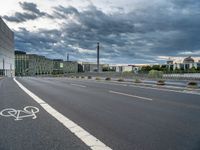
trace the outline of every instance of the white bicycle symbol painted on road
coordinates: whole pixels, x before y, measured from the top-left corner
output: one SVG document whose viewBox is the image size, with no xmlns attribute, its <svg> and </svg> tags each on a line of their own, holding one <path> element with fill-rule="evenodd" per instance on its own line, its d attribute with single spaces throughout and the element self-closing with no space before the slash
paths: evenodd
<svg viewBox="0 0 200 150">
<path fill-rule="evenodd" d="M 23 120 L 23 118 L 30 117 L 32 117 L 32 119 L 36 119 L 37 117 L 35 114 L 39 112 L 39 109 L 36 107 L 31 106 L 27 106 L 22 110 L 16 110 L 12 108 L 3 109 L 0 113 L 1 116 L 8 117 L 14 117 L 15 119 L 15 121 Z"/>
</svg>

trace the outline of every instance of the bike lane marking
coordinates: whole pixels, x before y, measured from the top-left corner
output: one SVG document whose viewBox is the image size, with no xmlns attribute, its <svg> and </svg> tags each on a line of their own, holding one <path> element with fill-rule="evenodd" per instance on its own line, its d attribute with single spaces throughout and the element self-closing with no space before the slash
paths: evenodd
<svg viewBox="0 0 200 150">
<path fill-rule="evenodd" d="M 4 109 L 0 112 L 0 115 L 4 117 L 11 117 L 15 118 L 14 120 L 16 121 L 23 120 L 23 118 L 32 117 L 32 119 L 36 119 L 37 118 L 36 113 L 40 112 L 38 111 L 40 110 L 36 107 L 32 106 L 27 106 L 22 110 L 17 110 L 12 108 L 8 108 Z M 25 115 L 22 115 L 23 114 Z"/>
<path fill-rule="evenodd" d="M 73 133 L 82 141 L 93 150 L 112 150 L 111 148 L 106 145 L 94 136 L 92 135 L 81 127 L 59 112 L 52 107 L 43 100 L 29 90 L 14 78 L 13 79 L 21 89 L 31 97 L 45 109 L 49 114 L 55 118 L 61 123 L 68 129 Z"/>
</svg>

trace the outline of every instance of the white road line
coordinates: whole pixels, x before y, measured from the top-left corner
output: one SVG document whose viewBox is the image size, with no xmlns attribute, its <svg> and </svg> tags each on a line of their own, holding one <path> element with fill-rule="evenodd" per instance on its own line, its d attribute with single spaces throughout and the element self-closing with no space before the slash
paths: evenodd
<svg viewBox="0 0 200 150">
<path fill-rule="evenodd" d="M 109 90 L 111 91 L 108 92 L 112 93 L 126 96 L 137 98 L 145 100 L 153 101 L 151 100 L 153 99 L 144 97 L 128 94 L 119 92 Z"/>
<path fill-rule="evenodd" d="M 82 141 L 93 150 L 112 150 L 111 148 L 107 146 L 102 142 L 98 139 L 72 121 L 65 116 L 60 113 L 48 104 L 43 100 L 30 91 L 20 83 L 14 78 L 14 80 L 21 89 L 25 92 L 44 108 L 49 114 L 55 118 L 61 123 L 68 129 L 73 133 Z"/>
<path fill-rule="evenodd" d="M 81 87 L 86 87 L 86 86 L 78 84 L 69 84 L 71 85 Z"/>
</svg>

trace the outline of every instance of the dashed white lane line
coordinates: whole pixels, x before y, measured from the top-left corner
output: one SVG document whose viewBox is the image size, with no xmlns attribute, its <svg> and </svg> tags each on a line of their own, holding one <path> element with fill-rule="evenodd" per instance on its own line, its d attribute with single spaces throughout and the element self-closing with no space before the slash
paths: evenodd
<svg viewBox="0 0 200 150">
<path fill-rule="evenodd" d="M 112 150 L 111 148 L 107 146 L 102 142 L 98 139 L 72 121 L 65 116 L 60 113 L 48 104 L 43 100 L 30 91 L 20 83 L 14 78 L 14 80 L 21 89 L 25 92 L 44 108 L 49 114 L 55 118 L 61 123 L 68 129 L 73 133 L 82 141 L 93 150 Z"/>
<path fill-rule="evenodd" d="M 81 87 L 84 87 L 82 88 L 86 87 L 86 86 L 78 84 L 73 84 L 71 83 L 70 85 Z"/>
<path fill-rule="evenodd" d="M 109 90 L 111 91 L 108 92 L 112 93 L 125 96 L 137 98 L 145 100 L 152 101 L 152 99 L 150 98 L 138 96 L 125 93 L 123 93 Z"/>
<path fill-rule="evenodd" d="M 186 94 L 199 95 L 200 95 L 200 93 L 195 92 L 191 91 L 184 90 L 182 91 L 168 89 L 156 88 L 157 87 L 153 88 L 155 87 L 149 87 L 139 86 L 135 85 L 137 86 L 133 85 L 129 85 L 130 87 L 134 87 L 144 89 L 151 89 L 161 91 L 173 92 Z"/>
</svg>

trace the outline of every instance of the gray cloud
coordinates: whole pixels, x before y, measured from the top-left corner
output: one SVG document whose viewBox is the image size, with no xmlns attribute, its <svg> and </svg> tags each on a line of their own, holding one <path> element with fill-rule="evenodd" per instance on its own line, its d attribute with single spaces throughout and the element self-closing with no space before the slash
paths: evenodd
<svg viewBox="0 0 200 150">
<path fill-rule="evenodd" d="M 79 15 L 79 11 L 75 8 L 71 6 L 67 7 L 59 6 L 58 7 L 54 7 L 54 14 L 55 18 L 59 18 L 58 17 L 64 18 L 68 16 L 69 15 Z"/>
<path fill-rule="evenodd" d="M 22 12 L 14 12 L 16 13 L 12 16 L 8 16 L 6 15 L 2 17 L 8 21 L 13 22 L 14 22 L 18 23 L 23 22 L 30 20 L 33 20 L 46 15 L 49 15 L 44 12 L 41 12 L 37 7 L 37 5 L 33 3 L 23 2 L 24 3 L 20 2 L 19 3 L 20 7 L 26 12 L 20 13 Z"/>
<path fill-rule="evenodd" d="M 72 57 L 75 59 L 88 60 L 94 60 L 96 56 L 95 51 L 97 42 L 101 42 L 101 57 L 105 62 L 122 63 L 152 63 L 157 61 L 157 56 L 177 56 L 182 52 L 188 51 L 193 52 L 200 50 L 200 37 L 198 36 L 200 33 L 200 9 L 199 11 L 200 2 L 193 0 L 191 2 L 184 0 L 170 0 L 166 2 L 160 1 L 154 5 L 142 5 L 135 10 L 125 13 L 122 9 L 114 13 L 106 13 L 92 5 L 89 6 L 82 11 L 72 7 L 64 7 L 62 6 L 54 7 L 50 19 L 63 19 L 65 23 L 62 24 L 62 28 L 59 30 L 48 30 L 40 29 L 38 32 L 32 33 L 24 29 L 16 32 L 16 45 L 17 49 L 27 50 L 26 51 L 38 53 L 43 52 L 50 57 L 54 57 L 65 58 L 65 53 L 67 52 L 72 53 Z M 82 52 L 77 48 L 87 49 L 89 52 Z M 24 7 L 24 9 L 33 10 L 29 8 Z M 70 19 L 71 16 L 74 19 Z"/>
</svg>

